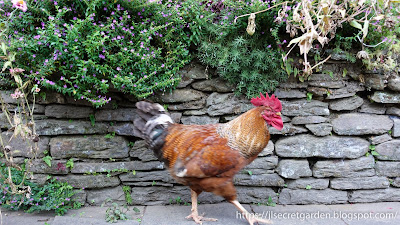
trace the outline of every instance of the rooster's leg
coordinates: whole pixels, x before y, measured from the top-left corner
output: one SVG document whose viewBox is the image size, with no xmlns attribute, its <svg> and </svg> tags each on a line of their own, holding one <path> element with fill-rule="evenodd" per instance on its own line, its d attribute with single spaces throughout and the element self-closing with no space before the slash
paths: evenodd
<svg viewBox="0 0 400 225">
<path fill-rule="evenodd" d="M 186 219 L 190 219 L 191 218 L 198 224 L 202 224 L 202 221 L 217 221 L 217 219 L 211 218 L 207 218 L 198 215 L 197 202 L 197 198 L 198 194 L 194 191 L 191 188 L 191 194 L 192 206 L 192 210 L 191 208 L 192 213 L 188 216 L 187 215 Z"/>
<path fill-rule="evenodd" d="M 264 219 L 257 217 L 253 214 L 251 214 L 236 200 L 231 201 L 231 203 L 235 205 L 244 216 L 246 218 L 250 225 L 252 225 L 256 222 L 266 224 L 272 224 L 272 221 L 270 220 Z"/>
</svg>

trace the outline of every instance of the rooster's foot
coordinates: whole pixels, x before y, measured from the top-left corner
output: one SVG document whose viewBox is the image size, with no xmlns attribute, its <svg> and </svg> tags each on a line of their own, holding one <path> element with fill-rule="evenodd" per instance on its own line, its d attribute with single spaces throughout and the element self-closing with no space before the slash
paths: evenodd
<svg viewBox="0 0 400 225">
<path fill-rule="evenodd" d="M 217 219 L 213 218 L 209 218 L 203 217 L 204 213 L 200 216 L 196 213 L 192 213 L 192 214 L 186 217 L 186 219 L 191 219 L 191 218 L 198 224 L 202 224 L 203 221 L 217 221 Z"/>
<path fill-rule="evenodd" d="M 250 225 L 253 225 L 254 223 L 267 224 L 272 224 L 272 221 L 271 220 L 263 219 L 262 219 L 258 217 L 250 216 L 252 217 L 248 218 L 247 219 Z"/>
</svg>

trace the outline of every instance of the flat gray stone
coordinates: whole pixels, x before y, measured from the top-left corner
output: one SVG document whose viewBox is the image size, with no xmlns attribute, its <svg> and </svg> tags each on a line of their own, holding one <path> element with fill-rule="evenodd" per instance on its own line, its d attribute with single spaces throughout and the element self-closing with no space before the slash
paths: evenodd
<svg viewBox="0 0 400 225">
<path fill-rule="evenodd" d="M 343 77 L 336 73 L 331 74 L 323 73 L 316 73 L 311 76 L 310 75 L 309 81 L 336 81 L 343 80 Z M 324 66 L 326 66 L 325 64 Z"/>
<path fill-rule="evenodd" d="M 207 113 L 211 116 L 217 116 L 229 114 L 239 114 L 247 111 L 255 107 L 249 102 L 251 101 L 242 96 L 240 97 L 234 95 L 233 93 L 221 94 L 214 92 L 207 99 L 207 107 L 208 105 Z"/>
<path fill-rule="evenodd" d="M 38 147 L 37 151 L 36 151 L 30 147 L 34 146 L 34 142 L 33 142 L 29 140 L 21 140 L 20 136 L 12 138 L 10 141 L 11 136 L 12 137 L 13 133 L 9 132 L 4 132 L 0 134 L 2 135 L 1 136 L 5 147 L 7 145 L 11 146 L 11 155 L 14 157 L 18 157 L 33 158 L 36 154 L 36 157 L 41 158 L 45 156 L 43 151 L 49 151 L 49 143 L 50 139 L 51 138 L 42 136 L 43 137 L 39 137 Z"/>
<path fill-rule="evenodd" d="M 141 137 L 141 136 L 140 132 L 135 129 L 134 130 L 134 126 L 133 122 L 128 122 L 124 123 L 116 123 L 111 126 L 108 127 L 108 132 L 110 133 L 115 132 L 116 135 L 125 136 Z"/>
<path fill-rule="evenodd" d="M 72 186 L 76 188 L 85 188 L 83 189 L 92 188 L 97 188 L 114 187 L 120 185 L 120 180 L 116 177 L 112 176 L 110 177 L 106 177 L 108 176 L 102 174 L 96 175 L 74 175 L 70 174 L 66 176 L 55 176 L 56 179 L 61 182 L 67 182 Z"/>
<path fill-rule="evenodd" d="M 120 175 L 119 176 L 120 180 L 122 181 L 124 185 L 131 185 L 138 182 L 147 182 L 147 181 L 151 182 L 155 181 L 156 183 L 161 182 L 173 184 L 177 184 L 177 183 L 171 176 L 167 170 L 160 170 L 158 171 L 136 171 L 136 174 L 130 173 L 124 173 Z"/>
<path fill-rule="evenodd" d="M 333 130 L 336 133 L 340 135 L 353 135 L 382 134 L 387 132 L 391 129 L 393 125 L 393 121 L 387 116 L 383 115 L 375 115 L 360 113 L 349 113 L 347 114 L 340 114 L 337 118 L 332 120 Z"/>
<path fill-rule="evenodd" d="M 338 100 L 335 100 L 329 103 L 329 109 L 337 111 L 352 110 L 354 110 L 360 107 L 364 102 L 362 98 L 358 96 L 355 96 L 351 97 Z"/>
<path fill-rule="evenodd" d="M 38 95 L 35 99 L 35 103 L 38 104 L 42 104 L 46 105 L 51 104 L 66 104 L 66 100 L 63 94 L 55 92 L 45 92 L 45 97 L 38 97 Z M 31 101 L 32 100 L 32 96 L 31 95 L 28 97 Z"/>
<path fill-rule="evenodd" d="M 330 112 L 328 108 L 328 103 L 320 102 L 322 101 L 312 100 L 311 101 L 305 100 L 296 100 L 292 101 L 281 101 L 282 103 L 283 108 L 282 113 L 286 116 L 326 116 L 330 114 Z"/>
<path fill-rule="evenodd" d="M 49 117 L 59 118 L 74 119 L 85 118 L 89 118 L 89 115 L 94 113 L 92 112 L 94 112 L 93 108 L 89 107 L 83 107 L 67 105 L 47 105 L 45 109 L 45 115 Z"/>
<path fill-rule="evenodd" d="M 51 164 L 50 168 L 42 159 L 33 159 L 31 164 L 27 164 L 27 168 L 28 167 L 30 172 L 44 174 L 67 174 L 69 171 L 69 169 L 65 167 L 66 164 L 66 160 L 51 160 Z"/>
<path fill-rule="evenodd" d="M 47 120 L 36 120 L 36 131 L 38 135 L 51 136 L 61 135 L 66 134 L 103 134 L 107 133 L 108 128 L 106 123 L 96 123 L 93 127 L 89 121 L 71 121 L 61 120 L 49 119 Z"/>
<path fill-rule="evenodd" d="M 280 98 L 278 99 L 287 98 L 306 98 L 306 93 L 307 92 L 296 89 L 287 89 L 277 88 L 274 93 L 276 97 Z"/>
<path fill-rule="evenodd" d="M 182 203 L 186 202 L 187 203 L 191 201 L 190 193 L 190 189 L 184 186 L 166 187 L 153 186 L 151 187 L 132 187 L 131 194 L 133 202 L 131 203 L 134 205 L 164 205 L 174 203 L 175 199 L 179 197 Z M 199 197 L 198 201 L 200 202 L 203 200 Z"/>
<path fill-rule="evenodd" d="M 372 103 L 368 100 L 365 100 L 359 111 L 359 112 L 364 113 L 377 114 L 382 115 L 380 114 L 385 114 L 386 108 L 385 109 L 384 105 L 376 103 Z"/>
<path fill-rule="evenodd" d="M 0 95 L 4 102 L 4 103 L 9 104 L 18 104 L 18 100 L 11 97 L 11 94 L 14 94 L 15 91 L 11 90 L 0 90 Z"/>
<path fill-rule="evenodd" d="M 274 169 L 278 164 L 278 157 L 276 156 L 271 156 L 267 157 L 258 157 L 252 162 L 244 168 L 245 170 L 248 169 L 248 170 L 255 169 L 262 169 L 267 170 Z"/>
<path fill-rule="evenodd" d="M 283 189 L 279 196 L 279 204 L 284 204 L 288 205 L 293 204 L 342 204 L 348 201 L 347 191 L 341 191 L 329 189 L 319 190 L 304 190 L 298 189 L 294 190 L 290 189 Z"/>
<path fill-rule="evenodd" d="M 177 103 L 194 101 L 199 100 L 206 97 L 206 96 L 203 92 L 187 88 L 183 88 L 185 89 L 176 89 L 169 93 L 165 93 L 163 94 L 157 95 L 156 100 L 156 102 L 171 103 Z"/>
<path fill-rule="evenodd" d="M 129 153 L 131 158 L 132 157 L 137 158 L 144 162 L 153 161 L 159 160 L 154 156 L 154 155 L 153 151 L 149 149 L 145 141 L 143 140 L 139 140 L 135 142 Z"/>
<path fill-rule="evenodd" d="M 316 87 L 311 86 L 307 87 L 307 92 L 313 94 L 313 98 L 319 97 L 323 97 L 331 93 L 331 90 L 326 89 L 328 88 Z"/>
<path fill-rule="evenodd" d="M 378 136 L 373 136 L 369 138 L 370 141 L 372 145 L 376 145 L 392 140 L 392 137 L 386 133 L 387 134 L 383 134 Z"/>
<path fill-rule="evenodd" d="M 272 174 L 253 174 L 251 175 L 243 173 L 240 173 L 234 176 L 234 184 L 236 185 L 249 186 L 270 187 L 274 187 L 272 186 L 279 187 L 283 187 L 284 183 L 285 183 L 283 179 L 277 174 L 276 173 Z"/>
<path fill-rule="evenodd" d="M 179 123 L 181 122 L 182 114 L 183 113 L 178 112 L 174 112 L 170 114 L 170 116 L 173 122 L 175 123 Z"/>
<path fill-rule="evenodd" d="M 99 206 L 103 204 L 104 202 L 104 205 L 111 205 L 111 203 L 123 204 L 126 203 L 125 196 L 121 186 L 116 186 L 118 187 L 105 188 L 96 190 L 96 189 L 92 190 L 88 190 L 86 191 L 87 195 L 87 200 L 86 200 L 90 205 Z"/>
<path fill-rule="evenodd" d="M 266 187 L 252 187 L 240 186 L 236 186 L 237 193 L 238 197 L 238 201 L 241 203 L 249 203 L 253 204 L 260 203 L 267 203 L 269 198 L 271 197 L 272 202 L 278 202 L 278 199 L 277 194 L 273 189 Z"/>
<path fill-rule="evenodd" d="M 210 92 L 231 92 L 234 90 L 234 86 L 230 84 L 225 80 L 221 78 L 214 78 L 216 79 L 211 79 L 207 80 L 199 81 L 192 84 L 192 87 L 197 90 L 201 91 Z"/>
<path fill-rule="evenodd" d="M 375 157 L 381 160 L 400 160 L 400 140 L 391 140 L 378 145 L 377 144 L 375 151 L 380 154 Z"/>
<path fill-rule="evenodd" d="M 182 124 L 195 124 L 200 125 L 211 124 L 215 124 L 219 122 L 219 118 L 218 117 L 200 116 L 182 116 L 181 120 Z"/>
<path fill-rule="evenodd" d="M 80 136 L 63 136 L 52 138 L 50 141 L 50 152 L 53 159 L 74 158 L 91 158 L 104 159 L 115 158 L 113 159 L 121 158 L 125 158 L 129 156 L 129 152 L 128 141 L 122 137 L 118 136 L 111 138 L 107 138 L 104 136 L 96 135 L 84 137 Z"/>
<path fill-rule="evenodd" d="M 261 157 L 270 155 L 274 153 L 274 143 L 270 140 L 265 148 L 264 148 L 262 152 L 260 152 L 258 156 Z"/>
<path fill-rule="evenodd" d="M 398 76 L 394 76 L 388 79 L 388 88 L 394 91 L 400 92 L 400 77 L 397 75 Z"/>
<path fill-rule="evenodd" d="M 377 175 L 389 177 L 400 177 L 400 162 L 379 161 L 378 161 L 377 161 L 375 166 Z"/>
<path fill-rule="evenodd" d="M 400 201 L 400 189 L 398 188 L 385 188 L 387 189 L 366 190 L 361 190 L 355 191 L 350 195 L 349 202 L 354 203 L 378 202 L 399 201 Z"/>
<path fill-rule="evenodd" d="M 365 73 L 363 74 L 364 78 L 364 82 L 366 87 L 372 89 L 379 90 L 383 90 L 386 86 L 387 80 L 387 76 L 383 75 L 385 74 L 377 73 Z"/>
<path fill-rule="evenodd" d="M 168 110 L 186 110 L 203 109 L 206 105 L 206 99 L 204 98 L 194 101 L 191 101 L 178 104 L 169 104 L 168 106 Z"/>
<path fill-rule="evenodd" d="M 392 118 L 393 122 L 394 122 L 392 136 L 395 137 L 400 137 L 400 118 Z"/>
<path fill-rule="evenodd" d="M 40 186 L 44 186 L 47 182 L 48 178 L 48 174 L 42 174 L 36 173 L 34 174 L 33 174 L 29 180 L 31 182 L 38 184 Z"/>
<path fill-rule="evenodd" d="M 137 115 L 136 113 L 136 109 L 132 108 L 119 108 L 117 109 L 107 109 L 96 111 L 95 116 L 95 120 L 98 121 L 126 121 L 133 122 Z"/>
<path fill-rule="evenodd" d="M 375 189 L 388 188 L 389 186 L 389 181 L 387 177 L 382 177 L 374 176 L 372 177 L 363 177 L 341 178 L 337 178 L 331 179 L 330 183 L 330 187 L 333 189 L 343 190 L 347 190 L 368 189 Z"/>
<path fill-rule="evenodd" d="M 74 201 L 81 203 L 83 206 L 86 202 L 87 194 L 85 190 L 79 189 L 74 189 L 75 194 L 71 197 L 71 200 Z"/>
<path fill-rule="evenodd" d="M 307 88 L 308 84 L 308 81 L 304 81 L 304 82 L 299 81 L 299 79 L 294 77 L 295 76 L 289 76 L 287 80 L 284 82 L 279 83 L 278 87 L 281 88 L 288 88 L 286 89 L 293 88 Z M 312 76 L 309 78 L 312 79 Z"/>
<path fill-rule="evenodd" d="M 341 88 L 345 87 L 345 81 L 342 77 L 335 75 L 337 74 L 332 75 L 335 77 L 332 77 L 328 74 L 313 74 L 310 78 L 308 82 L 310 87 L 311 86 L 321 87 L 328 88 Z"/>
<path fill-rule="evenodd" d="M 206 106 L 210 106 L 223 103 L 229 101 L 235 100 L 239 98 L 232 93 L 213 93 L 209 95 L 206 101 Z M 245 99 L 240 99 L 243 100 Z"/>
<path fill-rule="evenodd" d="M 197 62 L 191 62 L 191 63 L 187 65 L 178 72 L 182 75 L 180 76 L 186 77 L 197 80 L 200 79 L 208 79 L 210 75 L 209 76 L 207 68 L 203 65 Z"/>
<path fill-rule="evenodd" d="M 296 126 L 291 124 L 292 123 L 284 123 L 283 128 L 282 130 L 279 130 L 271 126 L 269 126 L 269 131 L 271 135 L 293 135 L 302 133 L 306 133 L 307 131 L 308 130 L 300 126 Z"/>
<path fill-rule="evenodd" d="M 334 160 L 318 161 L 314 164 L 313 169 L 313 176 L 318 178 L 329 177 L 369 177 L 375 175 L 375 166 L 374 157 L 370 155 L 371 156 L 365 157 L 361 157 L 356 159 L 348 160 Z"/>
<path fill-rule="evenodd" d="M 177 88 L 185 88 L 189 85 L 195 81 L 195 80 L 189 77 L 185 76 L 183 76 L 180 81 L 178 85 L 177 84 Z"/>
<path fill-rule="evenodd" d="M 284 178 L 297 179 L 301 177 L 308 177 L 312 176 L 312 172 L 309 166 L 309 164 L 307 160 L 298 160 L 286 159 L 282 159 L 279 163 L 277 168 L 276 169 L 277 173 Z"/>
<path fill-rule="evenodd" d="M 307 157 L 338 158 L 357 158 L 364 155 L 369 149 L 369 142 L 361 138 L 355 137 L 340 137 L 334 136 L 320 137 L 316 137 L 312 135 L 304 134 L 291 137 L 287 137 L 279 139 L 275 144 L 275 150 L 277 155 L 283 157 L 294 157 L 298 158 Z"/>
<path fill-rule="evenodd" d="M 315 124 L 327 122 L 328 118 L 320 116 L 297 116 L 293 118 L 291 122 L 295 125 L 310 124 Z"/>
<path fill-rule="evenodd" d="M 393 179 L 391 183 L 392 186 L 396 187 L 400 187 L 400 177 L 397 177 Z"/>
<path fill-rule="evenodd" d="M 328 188 L 329 184 L 329 179 L 319 179 L 311 177 L 307 178 L 301 178 L 293 180 L 287 180 L 287 188 L 294 189 L 304 189 L 308 188 L 320 190 Z"/>
<path fill-rule="evenodd" d="M 390 107 L 386 110 L 386 114 L 398 116 L 400 116 L 400 108 L 394 107 Z"/>
<path fill-rule="evenodd" d="M 328 123 L 322 123 L 318 124 L 307 124 L 305 125 L 307 129 L 308 129 L 316 136 L 326 136 L 332 133 L 332 125 Z"/>
<path fill-rule="evenodd" d="M 45 112 L 45 106 L 43 105 L 35 104 L 33 110 L 34 114 L 44 114 Z M 11 105 L 11 103 L 8 107 L 8 110 L 11 112 L 17 112 L 22 111 L 22 107 L 20 107 L 16 105 Z M 32 110 L 33 104 L 29 104 L 30 109 Z"/>
<path fill-rule="evenodd" d="M 378 103 L 400 103 L 400 93 L 393 93 L 387 92 L 377 91 L 371 96 L 371 100 Z"/>
<path fill-rule="evenodd" d="M 96 163 L 82 162 L 78 162 L 74 163 L 74 167 L 71 169 L 71 173 L 79 173 L 77 174 L 106 172 L 113 173 L 121 173 L 125 171 L 142 170 L 140 171 L 153 170 L 160 170 L 164 169 L 164 164 L 158 161 L 145 162 L 137 161 L 129 161 L 125 162 L 102 162 Z"/>
<path fill-rule="evenodd" d="M 337 89 L 331 89 L 329 90 L 330 94 L 325 98 L 330 100 L 333 99 L 334 99 L 350 97 L 355 96 L 357 92 L 366 90 L 362 83 L 358 82 L 346 82 L 346 87 Z"/>
<path fill-rule="evenodd" d="M 204 109 L 196 110 L 187 110 L 183 112 L 183 115 L 190 116 L 196 116 L 203 115 L 207 114 L 207 109 L 203 108 Z"/>
<path fill-rule="evenodd" d="M 341 80 L 333 81 L 335 80 L 328 81 L 330 80 L 322 80 L 320 81 L 309 81 L 309 85 L 312 86 L 327 88 L 341 88 L 345 87 L 345 82 Z"/>
</svg>

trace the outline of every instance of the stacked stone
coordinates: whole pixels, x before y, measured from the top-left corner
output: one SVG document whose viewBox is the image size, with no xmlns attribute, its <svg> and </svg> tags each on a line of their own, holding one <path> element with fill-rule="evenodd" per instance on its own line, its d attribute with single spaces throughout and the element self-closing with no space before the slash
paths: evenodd
<svg viewBox="0 0 400 225">
<path fill-rule="evenodd" d="M 271 201 L 281 204 L 327 204 L 390 201 L 400 201 L 400 83 L 398 77 L 360 71 L 353 65 L 335 62 L 324 67 L 334 74 L 313 74 L 310 80 L 301 83 L 291 78 L 274 92 L 282 100 L 284 128 L 281 132 L 271 127 L 272 140 L 256 160 L 235 176 L 234 181 L 238 191 L 239 200 L 244 203 L 267 203 Z M 121 93 L 112 93 L 112 103 L 100 109 L 94 109 L 88 103 L 71 99 L 55 93 L 48 93 L 46 99 L 39 98 L 35 107 L 36 129 L 40 136 L 38 157 L 29 168 L 34 174 L 35 181 L 44 185 L 48 174 L 69 183 L 79 190 L 77 199 L 88 204 L 99 205 L 108 199 L 119 202 L 125 202 L 124 186 L 128 186 L 131 193 L 133 204 L 142 205 L 168 204 L 172 202 L 190 202 L 190 190 L 178 184 L 170 177 L 163 164 L 157 160 L 134 131 L 132 122 L 137 115 L 134 105 L 137 100 Z M 181 70 L 182 80 L 177 89 L 167 94 L 154 96 L 153 100 L 159 102 L 167 107 L 174 121 L 185 124 L 207 124 L 229 121 L 253 107 L 245 97 L 234 95 L 232 86 L 216 76 L 211 76 L 203 66 L 193 63 Z M 26 144 L 13 138 L 10 143 L 15 161 L 20 163 L 31 154 Z M 209 193 L 203 193 L 198 200 L 204 203 L 214 203 L 224 200 Z M 15 100 L 10 97 L 11 91 L 1 91 L 2 96 L 13 112 L 17 108 Z M 0 125 L 3 131 L 3 140 L 9 140 L 11 135 L 5 131 L 9 126 L 4 114 L 0 114 Z M 47 155 L 52 157 L 51 168 L 41 159 Z M 75 162 L 72 168 L 64 167 L 70 158 Z M 345 67 L 348 76 L 342 77 Z"/>
</svg>

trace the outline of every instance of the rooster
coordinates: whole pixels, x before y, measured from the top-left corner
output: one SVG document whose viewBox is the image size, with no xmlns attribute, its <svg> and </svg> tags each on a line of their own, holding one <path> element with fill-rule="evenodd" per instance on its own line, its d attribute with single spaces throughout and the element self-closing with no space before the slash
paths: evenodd
<svg viewBox="0 0 400 225">
<path fill-rule="evenodd" d="M 270 98 L 267 93 L 265 98 L 260 92 L 260 97 L 252 98 L 251 102 L 255 107 L 230 122 L 223 124 L 195 125 L 185 125 L 173 123 L 171 118 L 160 104 L 143 101 L 136 103 L 139 116 L 134 122 L 134 127 L 140 133 L 159 160 L 164 162 L 173 178 L 179 183 L 190 187 L 192 204 L 191 214 L 186 219 L 193 219 L 198 225 L 205 221 L 216 221 L 217 219 L 203 217 L 198 214 L 197 205 L 197 196 L 204 191 L 210 192 L 223 197 L 240 211 L 251 225 L 256 222 L 271 223 L 271 221 L 252 216 L 237 200 L 236 190 L 233 184 L 233 178 L 236 173 L 254 160 L 257 156 L 267 145 L 270 138 L 268 127 L 270 125 L 280 130 L 284 127 L 281 116 L 282 104 L 273 94 Z"/>
</svg>

